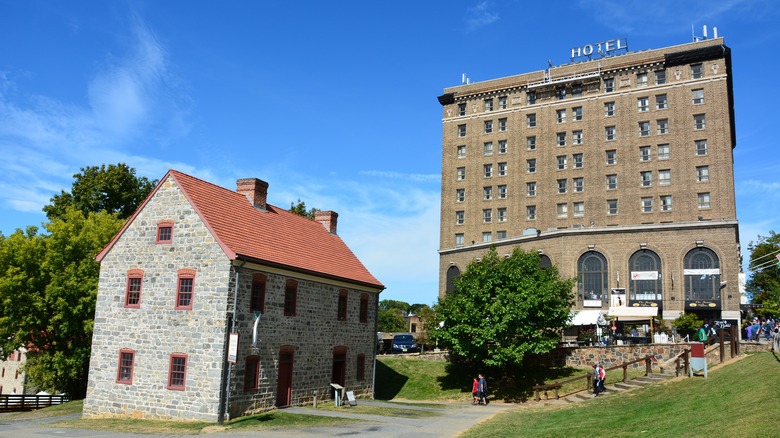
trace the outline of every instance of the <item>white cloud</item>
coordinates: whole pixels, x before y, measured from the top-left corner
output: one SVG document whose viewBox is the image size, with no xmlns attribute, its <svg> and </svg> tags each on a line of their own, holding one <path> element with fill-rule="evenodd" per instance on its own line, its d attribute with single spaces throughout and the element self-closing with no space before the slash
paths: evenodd
<svg viewBox="0 0 780 438">
<path fill-rule="evenodd" d="M 499 13 L 493 10 L 494 4 L 489 1 L 482 1 L 475 6 L 468 9 L 468 15 L 466 19 L 468 30 L 476 30 L 480 28 L 491 24 L 499 20 Z"/>
</svg>

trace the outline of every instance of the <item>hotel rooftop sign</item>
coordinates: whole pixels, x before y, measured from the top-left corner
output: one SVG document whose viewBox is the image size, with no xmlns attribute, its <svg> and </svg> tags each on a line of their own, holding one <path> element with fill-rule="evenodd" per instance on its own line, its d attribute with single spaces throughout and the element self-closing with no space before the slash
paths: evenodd
<svg viewBox="0 0 780 438">
<path fill-rule="evenodd" d="M 618 38 L 616 39 L 575 47 L 571 49 L 571 60 L 572 62 L 585 57 L 589 60 L 593 59 L 597 59 L 612 55 L 615 52 L 622 50 L 628 51 L 627 38 Z"/>
</svg>

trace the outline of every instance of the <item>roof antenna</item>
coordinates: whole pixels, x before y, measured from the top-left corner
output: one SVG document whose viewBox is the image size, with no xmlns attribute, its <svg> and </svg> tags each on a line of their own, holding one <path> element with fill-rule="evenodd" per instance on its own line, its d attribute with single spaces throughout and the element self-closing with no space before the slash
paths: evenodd
<svg viewBox="0 0 780 438">
<path fill-rule="evenodd" d="M 462 75 L 462 85 L 465 85 L 470 83 L 470 80 L 464 72 Z"/>
</svg>

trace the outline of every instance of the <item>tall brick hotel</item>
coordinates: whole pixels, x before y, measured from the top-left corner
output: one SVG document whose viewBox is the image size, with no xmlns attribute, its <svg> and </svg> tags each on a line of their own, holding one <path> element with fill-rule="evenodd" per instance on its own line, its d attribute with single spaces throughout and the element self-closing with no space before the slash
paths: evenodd
<svg viewBox="0 0 780 438">
<path fill-rule="evenodd" d="M 501 256 L 518 247 L 540 253 L 542 265 L 555 265 L 564 278 L 577 278 L 575 310 L 583 314 L 612 314 L 628 318 L 652 315 L 671 321 L 684 312 L 695 312 L 701 319 L 739 321 L 739 288 L 740 255 L 732 152 L 736 144 L 731 52 L 718 36 L 686 44 L 631 53 L 624 38 L 571 49 L 572 63 L 537 71 L 446 88 L 438 99 L 443 108 L 441 232 L 440 241 L 440 297 L 452 290 L 454 278 L 494 245 Z"/>
</svg>

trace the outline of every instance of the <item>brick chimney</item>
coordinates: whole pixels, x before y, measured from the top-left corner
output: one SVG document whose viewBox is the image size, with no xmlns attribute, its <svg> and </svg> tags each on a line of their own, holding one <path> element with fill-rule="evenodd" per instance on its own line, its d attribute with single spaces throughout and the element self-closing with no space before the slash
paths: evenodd
<svg viewBox="0 0 780 438">
<path fill-rule="evenodd" d="M 337 234 L 337 223 L 338 213 L 331 211 L 315 211 L 315 221 L 320 223 L 332 234 Z"/>
<path fill-rule="evenodd" d="M 237 179 L 237 187 L 236 191 L 241 194 L 245 195 L 255 208 L 262 210 L 266 210 L 268 183 L 256 178 Z"/>
</svg>

